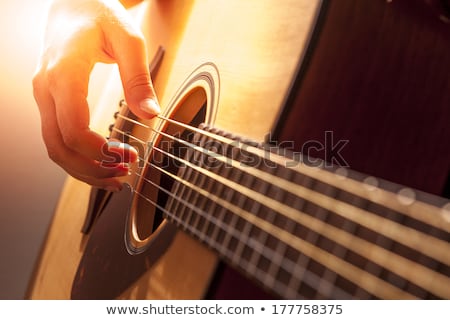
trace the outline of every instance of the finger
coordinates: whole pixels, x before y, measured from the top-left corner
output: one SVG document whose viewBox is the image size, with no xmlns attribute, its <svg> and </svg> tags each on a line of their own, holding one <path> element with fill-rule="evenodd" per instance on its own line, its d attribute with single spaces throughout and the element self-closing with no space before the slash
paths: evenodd
<svg viewBox="0 0 450 320">
<path fill-rule="evenodd" d="M 49 90 L 54 100 L 57 123 L 60 130 L 62 141 L 68 148 L 80 154 L 89 159 L 93 159 L 102 162 L 121 162 L 136 161 L 137 157 L 137 151 L 133 148 L 123 145 L 116 145 L 110 146 L 107 142 L 106 138 L 89 129 L 89 124 L 90 120 L 88 103 L 86 99 L 87 95 L 87 88 L 91 66 L 89 63 L 79 59 L 73 58 L 70 62 L 61 61 L 57 67 L 49 73 Z"/>
<path fill-rule="evenodd" d="M 57 121 L 53 99 L 46 87 L 45 81 L 42 81 L 42 76 L 37 76 L 33 81 L 34 95 L 41 115 L 42 129 L 42 135 L 50 158 L 64 169 L 71 174 L 79 176 L 89 176 L 95 178 L 108 178 L 127 174 L 128 168 L 123 165 L 115 168 L 102 167 L 99 162 L 85 157 L 67 147 L 64 143 Z"/>
<path fill-rule="evenodd" d="M 42 115 L 42 133 L 43 139 L 46 145 L 49 157 L 66 171 L 70 174 L 76 177 L 86 177 L 80 180 L 86 181 L 87 176 L 88 177 L 99 179 L 123 176 L 127 174 L 129 169 L 124 163 L 119 163 L 113 166 L 107 166 L 97 161 L 87 158 L 65 146 L 61 135 L 58 130 L 56 119 L 51 119 L 53 116 Z"/>
<path fill-rule="evenodd" d="M 141 33 L 133 24 L 124 8 L 116 8 L 115 16 L 118 21 L 110 20 L 104 21 L 102 26 L 106 40 L 106 48 L 107 54 L 113 57 L 118 64 L 126 100 L 132 112 L 139 117 L 144 119 L 151 118 L 160 113 L 160 108 L 153 87 L 148 67 L 147 52 L 145 41 Z"/>
<path fill-rule="evenodd" d="M 111 140 L 104 146 L 103 154 L 109 159 L 107 160 L 102 160 L 102 165 L 107 165 L 112 166 L 122 162 L 127 163 L 137 162 L 138 158 L 138 151 L 134 148 L 128 144 L 119 141 Z"/>
<path fill-rule="evenodd" d="M 64 144 L 73 150 L 91 159 L 99 160 L 103 159 L 102 148 L 107 142 L 105 138 L 97 134 L 89 129 L 89 109 L 87 101 L 87 90 L 89 77 L 92 67 L 90 62 L 74 57 L 70 62 L 67 58 L 61 61 L 48 72 L 49 91 L 54 100 L 57 123 L 61 133 Z"/>
<path fill-rule="evenodd" d="M 66 170 L 68 174 L 69 174 L 73 177 L 90 185 L 99 188 L 114 192 L 120 191 L 122 189 L 123 185 L 123 184 L 119 179 L 115 178 L 106 178 L 100 179 L 82 175 L 74 171 L 68 170 Z"/>
</svg>

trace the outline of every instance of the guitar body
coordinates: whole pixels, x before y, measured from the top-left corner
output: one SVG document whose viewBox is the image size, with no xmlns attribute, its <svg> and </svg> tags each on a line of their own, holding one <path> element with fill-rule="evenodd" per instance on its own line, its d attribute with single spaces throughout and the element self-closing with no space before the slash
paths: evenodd
<svg viewBox="0 0 450 320">
<path fill-rule="evenodd" d="M 450 165 L 450 136 L 449 127 L 450 83 L 446 71 L 450 69 L 449 25 L 443 22 L 421 1 L 325 1 L 228 1 L 156 1 L 142 4 L 139 11 L 151 56 L 162 46 L 166 49 L 157 73 L 153 78 L 164 116 L 188 124 L 203 122 L 231 133 L 258 141 L 294 142 L 293 151 L 304 151 L 303 147 L 313 140 L 326 148 L 312 148 L 310 155 L 340 165 L 348 165 L 355 170 L 438 195 L 445 193 Z M 100 298 L 139 299 L 200 299 L 206 297 L 230 299 L 267 297 L 265 291 L 259 291 L 238 272 L 224 264 L 216 252 L 164 220 L 156 229 L 154 219 L 145 213 L 151 211 L 143 201 L 137 200 L 130 187 L 112 196 L 99 211 L 88 234 L 81 233 L 87 212 L 92 209 L 91 187 L 68 177 L 28 293 L 31 299 Z M 121 99 L 119 82 L 110 81 L 103 99 L 98 99 L 93 127 L 106 134 L 114 105 Z M 133 137 L 162 144 L 163 139 L 146 128 L 137 126 L 130 129 Z M 162 120 L 145 122 L 148 127 L 173 134 L 176 130 Z M 126 182 L 151 199 L 159 197 L 141 186 L 138 178 L 131 177 Z M 138 234 L 134 247 L 125 246 L 124 237 L 134 232 Z M 141 175 L 153 175 L 164 187 L 164 180 L 147 168 Z M 130 215 L 137 221 L 137 231 L 129 229 Z M 339 150 L 332 149 L 340 141 L 349 141 Z"/>
<path fill-rule="evenodd" d="M 319 1 L 229 1 L 222 1 L 156 1 L 143 4 L 143 29 L 148 42 L 149 53 L 154 54 L 160 46 L 164 47 L 165 53 L 157 75 L 153 80 L 162 107 L 177 109 L 177 104 L 182 104 L 190 90 L 188 79 L 209 71 L 212 79 L 205 85 L 203 80 L 199 79 L 199 86 L 204 86 L 208 101 L 207 122 L 228 131 L 262 141 L 273 126 L 293 78 L 319 7 Z M 90 187 L 69 177 L 64 188 L 30 288 L 29 297 L 33 299 L 67 299 L 71 297 L 72 286 L 81 260 L 92 234 L 85 235 L 81 231 L 89 204 Z M 118 298 L 149 299 L 201 299 L 207 291 L 219 259 L 213 252 L 179 230 L 163 255 Z M 114 109 L 121 97 L 120 83 L 110 84 L 106 100 L 100 100 L 93 116 L 94 127 L 105 133 Z M 110 209 L 106 208 L 99 220 L 107 216 Z M 144 139 L 148 132 L 134 132 Z M 123 216 L 124 225 L 128 209 L 125 204 Z M 204 67 L 205 63 L 210 63 L 214 67 Z M 185 112 L 190 113 L 189 107 L 184 106 Z M 172 102 L 175 96 L 181 103 Z M 94 223 L 92 233 L 97 229 Z M 163 109 L 163 114 L 170 111 Z"/>
</svg>

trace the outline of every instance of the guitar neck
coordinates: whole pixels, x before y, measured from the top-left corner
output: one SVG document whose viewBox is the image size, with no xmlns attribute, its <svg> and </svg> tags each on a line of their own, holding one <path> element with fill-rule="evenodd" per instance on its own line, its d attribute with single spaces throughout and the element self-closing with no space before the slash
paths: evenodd
<svg viewBox="0 0 450 320">
<path fill-rule="evenodd" d="M 184 159 L 176 159 L 179 169 L 178 174 L 168 173 L 174 181 L 172 193 L 166 206 L 166 218 L 215 250 L 229 263 L 235 266 L 270 291 L 284 298 L 416 298 L 450 298 L 450 240 L 447 200 L 354 172 L 345 168 L 308 167 L 280 148 L 265 148 L 254 143 L 230 137 L 226 133 L 204 127 L 196 133 L 191 142 L 178 139 L 189 148 Z M 170 152 L 159 150 L 167 156 L 175 158 Z"/>
</svg>

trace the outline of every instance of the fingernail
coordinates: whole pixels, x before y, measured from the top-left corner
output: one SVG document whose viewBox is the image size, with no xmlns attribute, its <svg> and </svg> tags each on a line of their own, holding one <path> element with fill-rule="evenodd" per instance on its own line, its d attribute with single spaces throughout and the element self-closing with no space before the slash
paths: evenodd
<svg viewBox="0 0 450 320">
<path fill-rule="evenodd" d="M 130 146 L 126 144 L 119 141 L 108 141 L 107 143 L 108 149 L 114 148 L 118 148 L 127 150 Z"/>
<path fill-rule="evenodd" d="M 113 149 L 111 148 L 119 149 L 123 149 L 127 151 L 135 151 L 137 154 L 137 150 L 132 146 L 128 144 L 118 141 L 108 141 L 107 144 L 108 150 Z"/>
<path fill-rule="evenodd" d="M 120 142 L 121 141 L 108 141 L 107 144 L 107 150 L 113 153 L 118 156 L 120 151 L 117 151 L 122 149 L 131 154 L 134 153 L 136 156 L 134 162 L 138 162 L 138 150 L 132 146 L 128 144 Z M 120 156 L 124 156 L 121 152 Z"/>
<path fill-rule="evenodd" d="M 140 107 L 143 111 L 152 115 L 158 115 L 160 112 L 160 108 L 159 106 L 154 99 L 146 98 L 140 102 Z"/>
</svg>

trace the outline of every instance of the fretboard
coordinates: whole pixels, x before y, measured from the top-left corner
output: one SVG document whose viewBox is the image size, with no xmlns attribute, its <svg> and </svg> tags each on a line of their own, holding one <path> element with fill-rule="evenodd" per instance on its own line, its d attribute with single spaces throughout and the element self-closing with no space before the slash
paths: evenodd
<svg viewBox="0 0 450 320">
<path fill-rule="evenodd" d="M 450 298 L 450 207 L 447 200 L 358 173 L 346 168 L 304 165 L 298 154 L 288 154 L 284 149 L 267 147 L 237 138 L 215 129 L 204 127 L 193 138 L 184 159 L 179 162 L 180 168 L 174 182 L 171 196 L 167 204 L 168 219 L 216 251 L 222 258 L 268 290 L 283 298 L 332 299 L 372 298 L 391 299 L 416 298 Z"/>
</svg>

